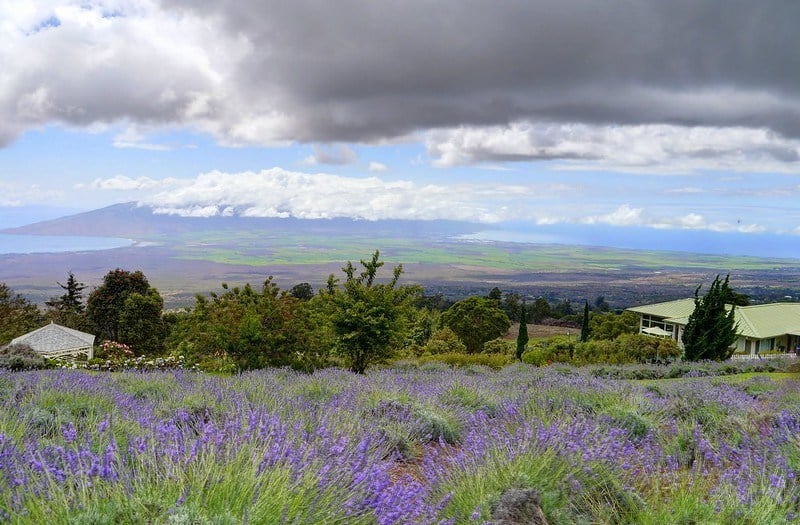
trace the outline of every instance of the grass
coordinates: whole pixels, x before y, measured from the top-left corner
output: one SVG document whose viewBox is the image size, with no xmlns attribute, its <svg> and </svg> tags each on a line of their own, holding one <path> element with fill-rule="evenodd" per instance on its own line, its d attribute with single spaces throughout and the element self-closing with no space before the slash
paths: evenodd
<svg viewBox="0 0 800 525">
<path fill-rule="evenodd" d="M 288 233 L 275 236 L 272 232 L 249 231 L 245 232 L 198 232 L 161 240 L 179 251 L 178 259 L 205 260 L 220 263 L 256 266 L 267 265 L 308 265 L 334 263 L 358 259 L 378 247 L 391 263 L 469 266 L 528 272 L 545 271 L 549 272 L 598 271 L 619 271 L 633 269 L 711 269 L 728 268 L 742 270 L 772 270 L 786 265 L 788 261 L 742 256 L 726 256 L 560 245 L 489 242 L 474 243 L 469 241 L 380 237 L 304 235 Z"/>
</svg>

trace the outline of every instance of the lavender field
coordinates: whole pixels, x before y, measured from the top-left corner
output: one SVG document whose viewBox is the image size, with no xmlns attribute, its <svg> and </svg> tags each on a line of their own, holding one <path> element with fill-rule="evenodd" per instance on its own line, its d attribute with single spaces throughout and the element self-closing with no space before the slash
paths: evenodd
<svg viewBox="0 0 800 525">
<path fill-rule="evenodd" d="M 584 369 L 515 366 L 496 371 L 476 367 L 457 370 L 432 365 L 428 367 L 372 371 L 362 376 L 339 370 L 325 370 L 308 375 L 277 369 L 224 377 L 184 371 L 104 373 L 57 370 L 0 374 L 0 520 L 13 523 L 318 524 L 490 524 L 499 497 L 510 489 L 536 489 L 548 523 L 683 523 L 756 524 L 797 522 L 800 508 L 800 386 L 794 377 L 753 375 L 640 382 L 594 378 Z"/>
</svg>

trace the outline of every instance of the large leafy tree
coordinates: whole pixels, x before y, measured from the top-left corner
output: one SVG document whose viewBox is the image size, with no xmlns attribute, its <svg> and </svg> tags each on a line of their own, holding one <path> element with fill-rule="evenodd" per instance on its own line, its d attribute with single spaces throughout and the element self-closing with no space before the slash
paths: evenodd
<svg viewBox="0 0 800 525">
<path fill-rule="evenodd" d="M 92 291 L 87 300 L 87 315 L 99 338 L 122 342 L 131 345 L 136 353 L 143 353 L 157 349 L 159 345 L 153 344 L 153 337 L 164 335 L 158 328 L 163 326 L 162 313 L 163 301 L 157 291 L 151 287 L 147 279 L 141 271 L 133 272 L 117 268 L 104 275 L 103 284 Z M 152 334 L 141 334 L 138 330 L 152 330 Z M 144 346 L 136 347 L 144 342 Z"/>
<path fill-rule="evenodd" d="M 707 359 L 714 360 L 726 360 L 733 354 L 733 344 L 736 339 L 735 307 L 731 305 L 729 310 L 726 306 L 726 299 L 730 297 L 729 276 L 722 280 L 717 276 L 706 294 L 701 297 L 699 294 L 701 285 L 695 291 L 695 308 L 689 318 L 682 337 L 685 359 L 692 361 Z"/>
<path fill-rule="evenodd" d="M 356 268 L 350 261 L 342 269 L 345 275 L 343 286 L 339 289 L 333 276 L 329 277 L 328 296 L 331 308 L 331 321 L 337 342 L 337 352 L 344 357 L 353 372 L 363 373 L 369 365 L 384 360 L 392 355 L 394 347 L 402 342 L 407 315 L 421 291 L 418 286 L 399 286 L 398 281 L 402 273 L 402 264 L 394 268 L 392 279 L 387 283 L 376 282 L 378 271 L 384 264 L 379 258 L 380 252 L 376 250 L 370 261 L 361 260 L 362 271 L 358 274 Z"/>
<path fill-rule="evenodd" d="M 68 327 L 80 330 L 84 330 L 88 328 L 88 321 L 85 311 L 85 306 L 83 300 L 83 291 L 87 286 L 83 283 L 78 281 L 75 277 L 71 270 L 65 284 L 57 283 L 65 292 L 59 298 L 53 298 L 45 303 L 47 307 L 46 316 L 55 322 Z"/>
<path fill-rule="evenodd" d="M 163 350 L 163 343 L 166 333 L 165 324 L 162 316 L 163 308 L 163 299 L 155 288 L 151 288 L 144 294 L 134 292 L 127 296 L 119 320 L 121 342 L 128 344 L 136 354 L 147 354 L 158 353 Z"/>
<path fill-rule="evenodd" d="M 13 339 L 37 328 L 42 324 L 42 316 L 36 304 L 32 303 L 22 296 L 16 293 L 4 283 L 0 283 L 0 346 L 5 345 Z"/>
<path fill-rule="evenodd" d="M 508 317 L 495 301 L 487 298 L 473 296 L 456 303 L 442 314 L 441 321 L 455 332 L 466 346 L 467 352 L 476 353 L 481 351 L 484 343 L 503 335 L 509 330 L 511 324 Z"/>
</svg>

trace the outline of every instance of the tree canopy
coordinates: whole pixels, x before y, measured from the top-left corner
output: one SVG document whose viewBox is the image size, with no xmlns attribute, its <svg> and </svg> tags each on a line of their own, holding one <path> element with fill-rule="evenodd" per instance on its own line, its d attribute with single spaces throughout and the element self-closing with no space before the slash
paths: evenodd
<svg viewBox="0 0 800 525">
<path fill-rule="evenodd" d="M 0 283 L 0 346 L 5 345 L 13 339 L 37 328 L 41 325 L 42 317 L 38 307 L 19 294 L 16 293 L 4 283 Z"/>
<path fill-rule="evenodd" d="M 64 290 L 64 294 L 57 298 L 52 298 L 45 303 L 47 307 L 46 314 L 48 318 L 57 323 L 70 328 L 81 330 L 87 330 L 89 326 L 85 311 L 86 308 L 83 301 L 83 291 L 86 287 L 85 283 L 78 282 L 72 271 L 69 271 L 66 284 L 56 283 Z"/>
<path fill-rule="evenodd" d="M 486 298 L 473 296 L 456 303 L 443 313 L 441 319 L 442 323 L 452 329 L 464 343 L 469 353 L 476 353 L 481 351 L 484 343 L 503 335 L 509 330 L 511 323 L 504 311 L 500 308 L 496 301 Z"/>
<path fill-rule="evenodd" d="M 103 284 L 92 291 L 87 301 L 86 313 L 99 339 L 111 340 L 131 345 L 134 351 L 139 354 L 157 350 L 159 345 L 155 343 L 155 336 L 163 337 L 163 322 L 161 317 L 163 305 L 163 301 L 157 291 L 151 287 L 147 279 L 141 271 L 133 272 L 117 268 L 104 275 Z"/>
<path fill-rule="evenodd" d="M 391 356 L 393 344 L 399 344 L 406 310 L 410 308 L 420 293 L 420 288 L 416 286 L 398 286 L 398 281 L 402 273 L 402 264 L 394 268 L 392 280 L 385 284 L 376 283 L 378 271 L 384 264 L 379 258 L 380 252 L 376 250 L 370 261 L 361 260 L 362 271 L 357 274 L 355 266 L 350 261 L 342 269 L 345 275 L 345 281 L 341 290 L 337 285 L 337 281 L 332 274 L 328 281 L 328 297 L 331 307 L 331 321 L 337 342 L 336 347 L 337 352 L 346 359 L 351 370 L 357 373 L 363 373 L 370 364 L 378 362 Z"/>
<path fill-rule="evenodd" d="M 706 294 L 702 298 L 699 294 L 701 285 L 695 291 L 695 308 L 689 318 L 682 337 L 685 359 L 692 361 L 707 359 L 712 360 L 726 360 L 734 353 L 733 344 L 736 339 L 735 306 L 731 305 L 730 310 L 726 306 L 726 299 L 730 297 L 729 282 L 729 275 L 723 281 L 717 276 Z"/>
</svg>

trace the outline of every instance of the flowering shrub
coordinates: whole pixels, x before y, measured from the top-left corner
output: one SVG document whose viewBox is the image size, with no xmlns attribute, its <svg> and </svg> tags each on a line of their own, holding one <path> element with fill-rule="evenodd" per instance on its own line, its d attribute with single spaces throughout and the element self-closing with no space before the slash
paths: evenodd
<svg viewBox="0 0 800 525">
<path fill-rule="evenodd" d="M 132 358 L 134 357 L 134 353 L 128 345 L 116 341 L 104 340 L 96 353 L 98 358 L 105 358 L 114 361 Z"/>
<path fill-rule="evenodd" d="M 198 364 L 187 366 L 183 355 L 179 356 L 153 357 L 144 356 L 109 359 L 95 358 L 88 361 L 59 359 L 55 359 L 51 362 L 58 368 L 76 370 L 113 371 L 133 370 L 134 371 L 146 371 L 191 369 L 196 370 L 200 369 Z"/>
</svg>

